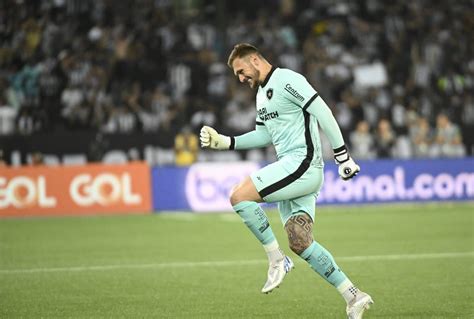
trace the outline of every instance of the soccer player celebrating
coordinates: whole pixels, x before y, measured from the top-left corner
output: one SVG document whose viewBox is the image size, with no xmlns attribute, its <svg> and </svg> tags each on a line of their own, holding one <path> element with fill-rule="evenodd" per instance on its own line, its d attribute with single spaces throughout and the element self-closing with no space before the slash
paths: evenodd
<svg viewBox="0 0 474 319">
<path fill-rule="evenodd" d="M 201 129 L 200 138 L 202 147 L 220 150 L 237 150 L 261 147 L 273 144 L 276 150 L 278 161 L 262 168 L 246 178 L 232 190 L 230 201 L 234 209 L 241 217 L 249 229 L 262 244 L 269 260 L 268 278 L 261 292 L 268 293 L 280 285 L 286 275 L 294 266 L 292 261 L 280 248 L 265 213 L 258 203 L 263 202 L 277 202 L 283 224 L 288 236 L 290 249 L 308 262 L 311 268 L 338 290 L 347 303 L 346 310 L 349 318 L 361 318 L 365 309 L 373 302 L 371 297 L 358 289 L 338 266 L 330 252 L 313 239 L 312 231 L 315 214 L 315 200 L 323 182 L 323 162 L 318 127 L 318 123 L 327 136 L 333 148 L 339 174 L 344 181 L 355 176 L 360 170 L 347 151 L 340 129 L 332 113 L 324 101 L 302 75 L 288 69 L 278 68 L 271 65 L 253 45 L 243 43 L 235 45 L 228 59 L 228 65 L 241 83 L 246 83 L 256 91 L 256 103 L 257 113 L 255 130 L 239 136 L 231 137 L 217 133 L 215 129 L 205 126 Z"/>
</svg>

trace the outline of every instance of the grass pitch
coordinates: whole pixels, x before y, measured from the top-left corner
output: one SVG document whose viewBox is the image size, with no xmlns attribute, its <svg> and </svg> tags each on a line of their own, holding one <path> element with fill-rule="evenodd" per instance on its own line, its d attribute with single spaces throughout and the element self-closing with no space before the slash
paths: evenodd
<svg viewBox="0 0 474 319">
<path fill-rule="evenodd" d="M 296 269 L 289 274 L 280 288 L 268 295 L 261 294 L 260 290 L 266 278 L 267 266 L 264 251 L 235 214 L 164 214 L 129 216 L 7 219 L 0 220 L 0 318 L 332 318 L 345 318 L 345 304 L 339 294 L 287 248 L 287 240 L 277 213 L 271 210 L 268 215 L 281 245 L 296 262 Z M 397 205 L 318 209 L 315 230 L 316 239 L 332 252 L 340 266 L 359 287 L 372 295 L 375 304 L 364 318 L 474 318 L 474 205 L 470 203 L 458 204 Z"/>
</svg>

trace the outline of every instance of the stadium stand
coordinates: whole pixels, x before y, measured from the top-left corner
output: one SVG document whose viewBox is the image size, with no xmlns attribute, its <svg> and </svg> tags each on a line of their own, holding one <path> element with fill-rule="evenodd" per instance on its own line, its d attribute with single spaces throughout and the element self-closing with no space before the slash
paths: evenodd
<svg viewBox="0 0 474 319">
<path fill-rule="evenodd" d="M 273 64 L 303 72 L 332 108 L 350 145 L 360 158 L 460 157 L 473 154 L 474 122 L 474 63 L 472 45 L 474 22 L 468 13 L 469 1 L 452 2 L 423 0 L 382 2 L 374 0 L 362 1 L 327 0 L 236 1 L 102 0 L 4 0 L 0 6 L 0 136 L 32 136 L 36 134 L 59 134 L 84 131 L 102 134 L 148 134 L 172 142 L 185 125 L 196 133 L 203 123 L 215 126 L 226 134 L 239 134 L 252 129 L 255 121 L 253 114 L 254 96 L 247 88 L 241 88 L 225 64 L 227 56 L 235 42 L 250 42 L 260 48 Z"/>
</svg>

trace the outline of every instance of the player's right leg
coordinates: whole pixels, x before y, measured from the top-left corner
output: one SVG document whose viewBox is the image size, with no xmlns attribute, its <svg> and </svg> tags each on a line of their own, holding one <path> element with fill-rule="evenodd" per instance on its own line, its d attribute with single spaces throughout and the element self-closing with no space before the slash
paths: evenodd
<svg viewBox="0 0 474 319">
<path fill-rule="evenodd" d="M 263 200 L 258 193 L 251 179 L 247 177 L 238 185 L 232 191 L 230 200 L 234 209 L 240 216 L 253 234 L 261 243 L 266 251 L 269 262 L 269 269 L 267 275 L 267 279 L 262 291 L 264 294 L 270 292 L 281 284 L 285 276 L 294 266 L 290 258 L 284 255 L 275 237 L 266 215 L 262 208 L 257 204 Z"/>
</svg>

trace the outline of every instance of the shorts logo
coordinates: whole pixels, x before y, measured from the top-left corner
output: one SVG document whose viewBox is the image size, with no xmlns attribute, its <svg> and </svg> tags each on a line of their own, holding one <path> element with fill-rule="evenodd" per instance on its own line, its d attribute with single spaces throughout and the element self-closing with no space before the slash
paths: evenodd
<svg viewBox="0 0 474 319">
<path fill-rule="evenodd" d="M 274 89 L 270 88 L 266 91 L 266 95 L 269 101 L 272 97 L 273 95 L 273 90 Z"/>
</svg>

